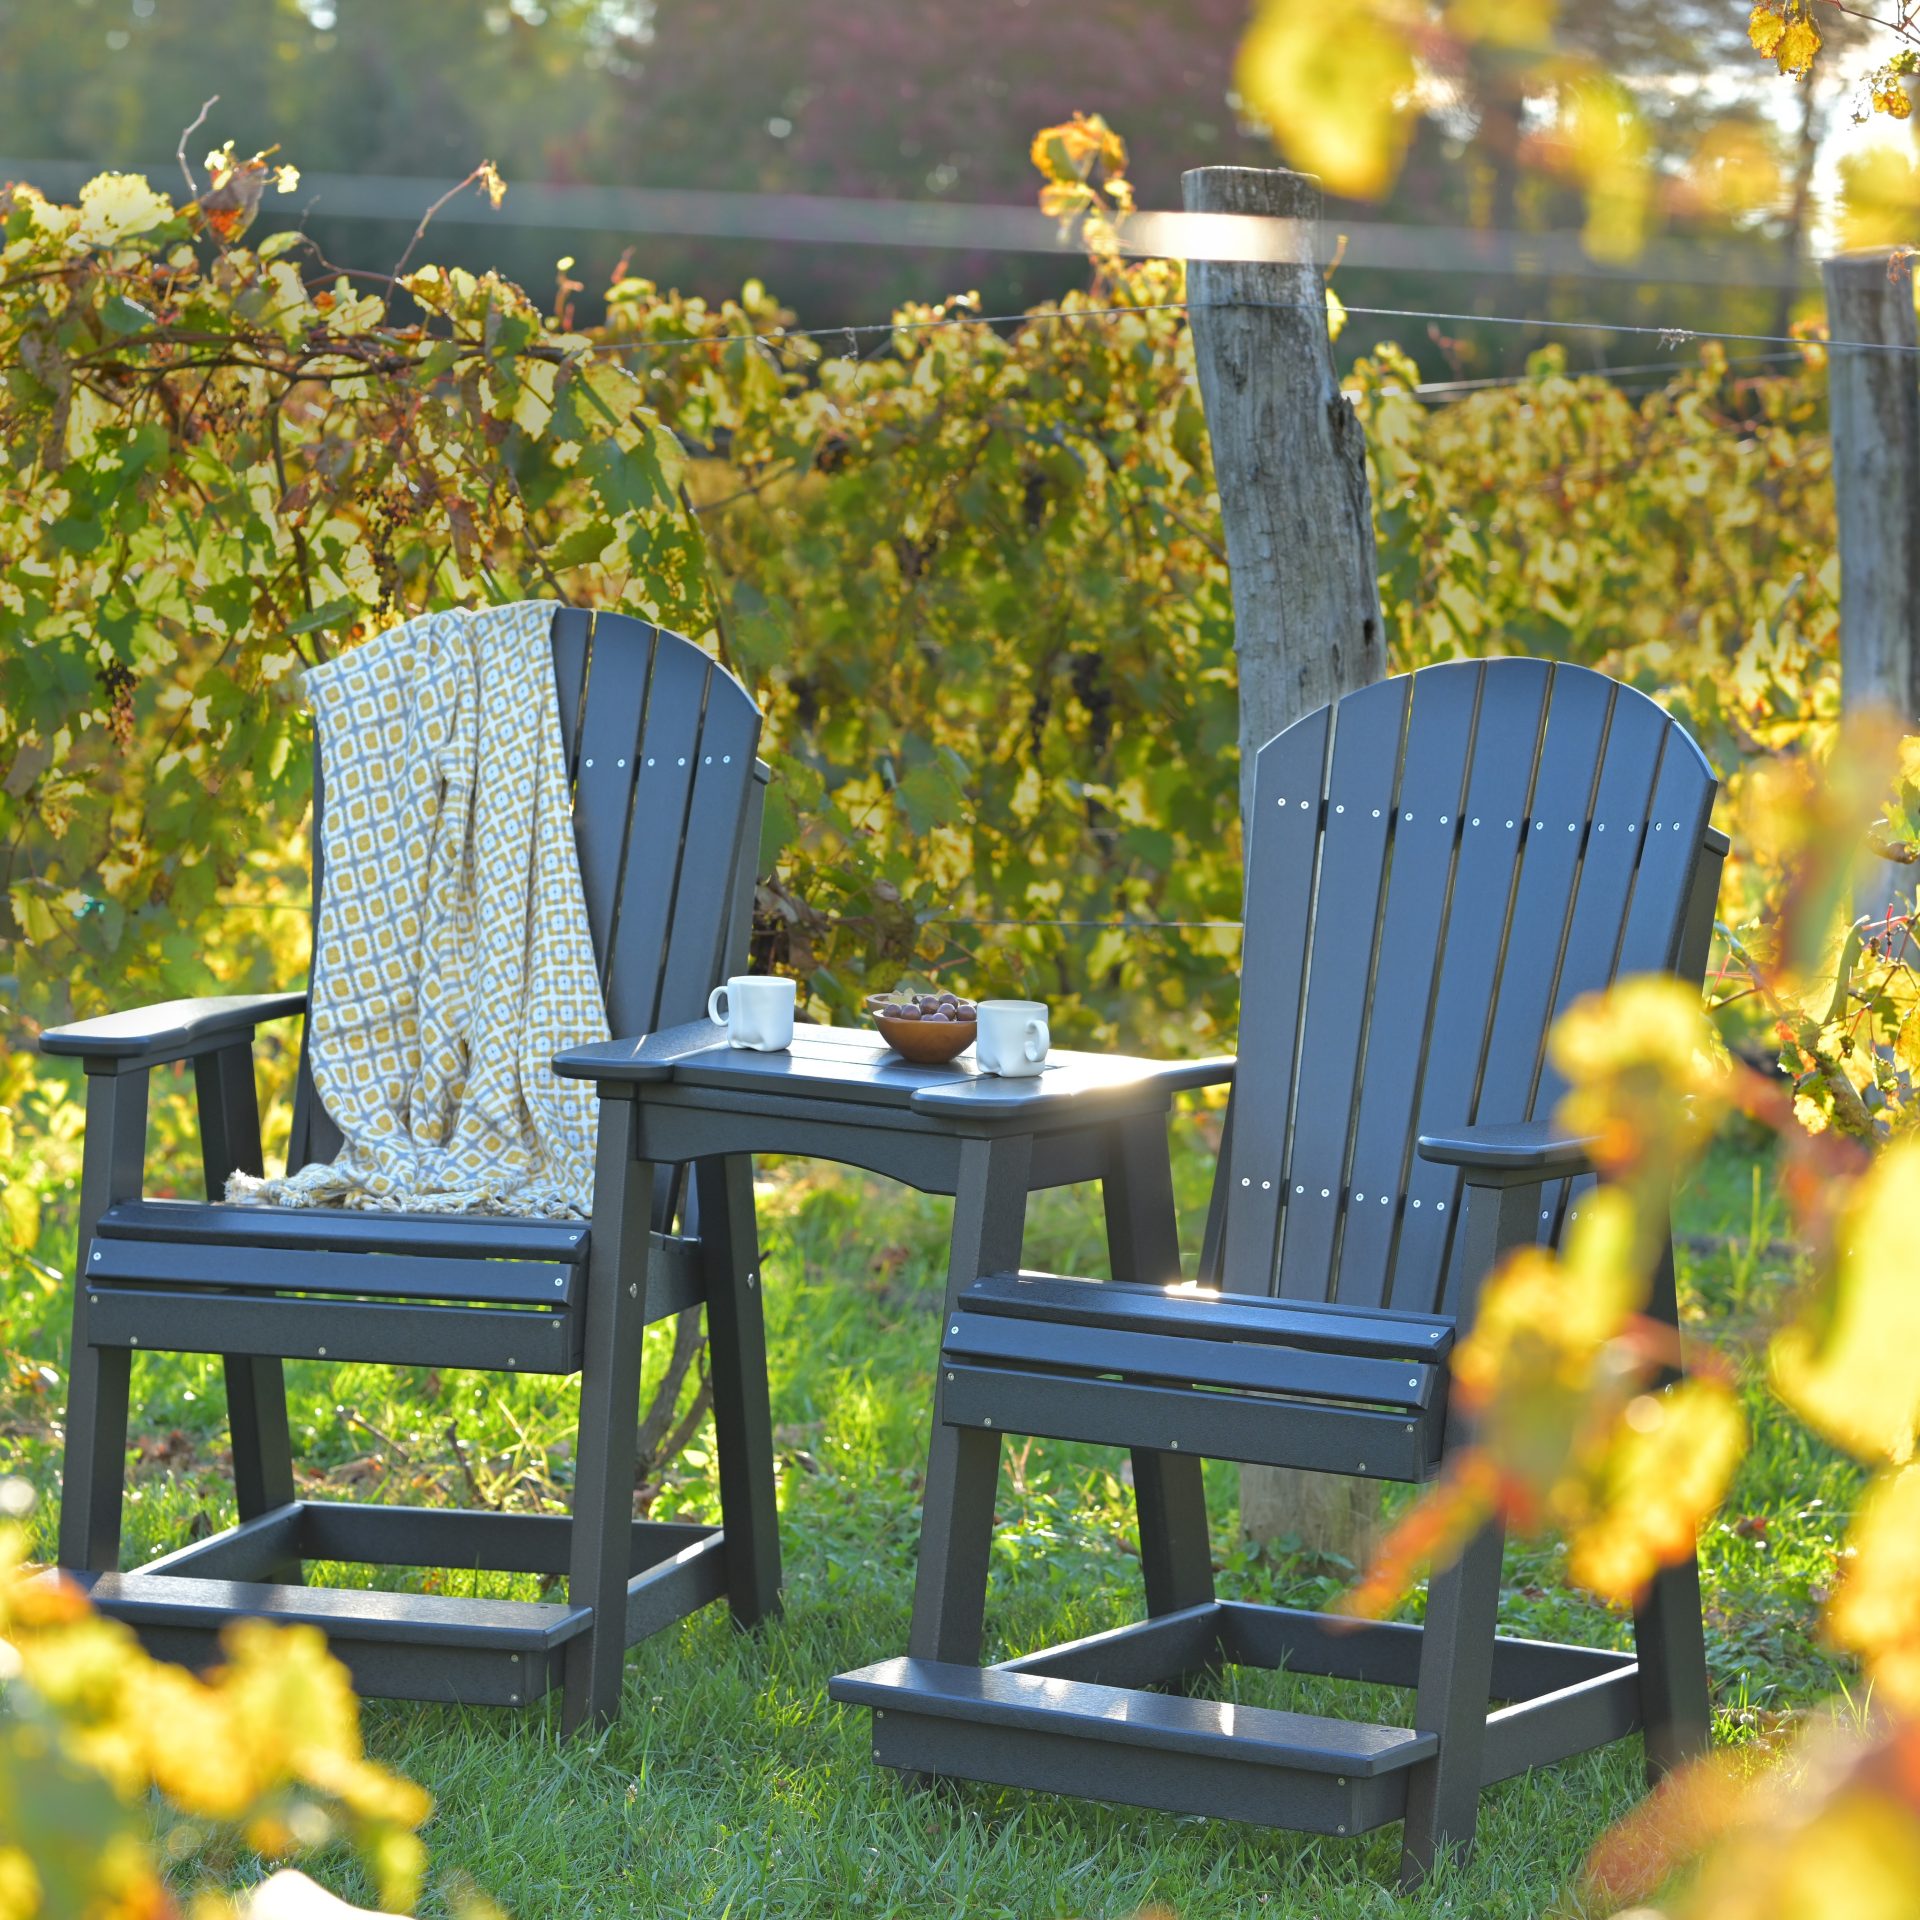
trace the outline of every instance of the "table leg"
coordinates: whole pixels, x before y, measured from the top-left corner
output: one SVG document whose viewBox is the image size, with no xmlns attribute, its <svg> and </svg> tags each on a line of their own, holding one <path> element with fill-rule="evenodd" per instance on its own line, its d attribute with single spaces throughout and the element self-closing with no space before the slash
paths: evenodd
<svg viewBox="0 0 1920 1920">
<path fill-rule="evenodd" d="M 945 1384 L 937 1370 L 933 1422 L 923 1499 L 921 1535 L 909 1651 L 912 1657 L 975 1665 L 980 1654 L 1000 1447 L 999 1432 L 948 1427 L 941 1418 Z M 950 1313 L 962 1291 L 983 1274 L 1015 1267 L 1019 1264 L 1031 1161 L 1031 1139 L 1016 1137 L 961 1140 L 944 1308 Z"/>
<path fill-rule="evenodd" d="M 1136 1448 L 1131 1456 L 1147 1611 L 1152 1617 L 1213 1601 L 1214 1593 L 1202 1466 L 1199 1457 Z M 1113 1279 L 1166 1285 L 1182 1278 L 1165 1117 L 1150 1114 L 1115 1123 L 1110 1131 L 1106 1173 L 1101 1181 Z"/>
<path fill-rule="evenodd" d="M 736 1155 L 695 1164 L 699 1238 L 707 1282 L 707 1314 L 713 1401 L 731 1611 L 736 1624 L 748 1628 L 780 1612 L 781 1565 L 765 1341 L 763 1299 L 750 1158 Z"/>
</svg>

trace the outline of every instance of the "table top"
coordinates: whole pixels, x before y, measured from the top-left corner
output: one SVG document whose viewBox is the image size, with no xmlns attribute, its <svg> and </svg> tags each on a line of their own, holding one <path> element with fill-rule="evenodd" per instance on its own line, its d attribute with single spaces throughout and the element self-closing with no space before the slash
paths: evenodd
<svg viewBox="0 0 1920 1920">
<path fill-rule="evenodd" d="M 704 1018 L 643 1037 L 572 1049 L 556 1057 L 555 1070 L 565 1076 L 639 1087 L 659 1084 L 832 1101 L 855 1106 L 893 1108 L 948 1119 L 1015 1120 L 1163 1096 L 1232 1079 L 1232 1057 L 1181 1062 L 1053 1049 L 1037 1075 L 1009 1078 L 983 1072 L 968 1055 L 940 1066 L 913 1065 L 894 1052 L 873 1029 L 797 1023 L 789 1050 L 766 1053 L 731 1047 L 724 1029 Z"/>
</svg>

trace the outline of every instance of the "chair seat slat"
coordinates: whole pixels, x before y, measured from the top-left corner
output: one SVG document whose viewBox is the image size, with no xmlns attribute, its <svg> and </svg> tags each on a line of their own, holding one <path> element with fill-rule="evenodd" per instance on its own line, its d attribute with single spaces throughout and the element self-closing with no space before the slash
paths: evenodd
<svg viewBox="0 0 1920 1920">
<path fill-rule="evenodd" d="M 591 1231 L 585 1221 L 561 1222 L 472 1214 L 430 1214 L 323 1208 L 238 1206 L 167 1200 L 122 1202 L 106 1210 L 95 1231 L 105 1238 L 267 1248 L 309 1249 L 366 1254 L 422 1254 L 470 1259 L 555 1261 L 572 1266 L 585 1264 Z"/>
<path fill-rule="evenodd" d="M 581 1276 L 579 1267 L 551 1261 L 506 1261 L 324 1251 L 313 1248 L 266 1248 L 180 1242 L 95 1239 L 85 1266 L 86 1279 L 241 1291 L 250 1294 L 315 1294 L 463 1301 L 558 1308 L 571 1307 Z"/>
<path fill-rule="evenodd" d="M 1181 1333 L 1149 1333 L 962 1311 L 953 1316 L 943 1349 L 946 1356 L 1018 1364 L 1091 1375 L 1116 1374 L 1198 1386 L 1418 1409 L 1430 1404 L 1437 1370 L 1429 1364 L 1303 1350 L 1284 1345 L 1186 1337 Z"/>
<path fill-rule="evenodd" d="M 1348 1308 L 1256 1296 L 1167 1289 L 1142 1283 L 1097 1281 L 1022 1271 L 984 1277 L 960 1297 L 966 1311 L 1060 1321 L 1075 1325 L 1178 1334 L 1195 1339 L 1262 1342 L 1333 1353 L 1427 1361 L 1446 1355 L 1453 1342 L 1453 1323 L 1440 1316 Z"/>
</svg>

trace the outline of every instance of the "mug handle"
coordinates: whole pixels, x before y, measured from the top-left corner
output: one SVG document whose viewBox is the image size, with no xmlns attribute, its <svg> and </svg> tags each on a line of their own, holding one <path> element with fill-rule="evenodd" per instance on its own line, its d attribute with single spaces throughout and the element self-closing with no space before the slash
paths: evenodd
<svg viewBox="0 0 1920 1920">
<path fill-rule="evenodd" d="M 723 984 L 714 988 L 710 994 L 707 1005 L 708 1017 L 712 1023 L 722 1026 L 729 1025 L 730 1009 L 722 1006 L 729 998 L 727 985 Z"/>
<path fill-rule="evenodd" d="M 1028 1063 L 1037 1064 L 1043 1061 L 1050 1046 L 1050 1030 L 1046 1021 L 1039 1018 L 1028 1019 L 1023 1032 L 1023 1056 Z"/>
</svg>

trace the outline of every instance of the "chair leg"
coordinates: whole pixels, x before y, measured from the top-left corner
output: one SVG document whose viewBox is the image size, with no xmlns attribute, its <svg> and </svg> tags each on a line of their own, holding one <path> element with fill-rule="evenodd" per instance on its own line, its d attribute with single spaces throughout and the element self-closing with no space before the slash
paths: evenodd
<svg viewBox="0 0 1920 1920">
<path fill-rule="evenodd" d="M 81 1194 L 76 1238 L 78 1268 L 73 1303 L 58 1564 L 76 1572 L 112 1572 L 118 1569 L 126 1455 L 131 1361 L 130 1350 L 92 1346 L 86 1268 L 95 1226 L 107 1207 L 141 1193 L 148 1104 L 147 1073 L 88 1075 Z"/>
<path fill-rule="evenodd" d="M 238 1515 L 242 1522 L 293 1501 L 293 1481 L 282 1363 L 276 1358 L 250 1355 L 223 1356 Z M 222 1201 L 229 1175 L 236 1171 L 259 1175 L 264 1172 L 257 1094 L 250 1041 L 198 1055 L 193 1064 L 204 1179 L 209 1202 Z M 298 1578 L 298 1562 L 283 1570 Z"/>
<path fill-rule="evenodd" d="M 1465 1859 L 1474 1839 L 1482 1781 L 1486 1718 L 1489 1710 L 1504 1527 L 1491 1521 L 1472 1538 L 1455 1564 L 1432 1578 L 1421 1647 L 1415 1722 L 1418 1730 L 1438 1736 L 1437 1756 L 1410 1772 L 1400 1877 L 1403 1888 L 1416 1887 L 1448 1849 Z"/>
<path fill-rule="evenodd" d="M 1214 1595 L 1202 1462 L 1196 1457 L 1136 1448 L 1131 1457 L 1147 1614 L 1155 1616 L 1210 1602 Z M 1150 1114 L 1116 1124 L 1111 1130 L 1102 1188 L 1111 1271 L 1115 1280 L 1165 1285 L 1182 1275 L 1165 1118 Z"/>
<path fill-rule="evenodd" d="M 697 1213 L 702 1265 L 706 1276 L 707 1325 L 730 1607 L 736 1626 L 750 1628 L 780 1612 L 781 1562 L 761 1279 L 749 1157 L 736 1156 L 696 1165 Z"/>
<path fill-rule="evenodd" d="M 127 1442 L 131 1353 L 126 1349 L 92 1347 L 86 1343 L 84 1293 L 76 1306 L 69 1379 L 58 1549 L 58 1564 L 74 1572 L 114 1572 L 118 1569 Z"/>
<path fill-rule="evenodd" d="M 915 1658 L 970 1664 L 979 1660 L 999 1458 L 999 1432 L 950 1427 L 941 1416 L 945 1385 L 937 1377 L 908 1652 Z M 984 1273 L 1018 1265 L 1030 1168 L 1030 1139 L 1007 1139 L 969 1139 L 961 1143 L 945 1304 L 950 1313 L 960 1293 Z"/>
<path fill-rule="evenodd" d="M 243 1522 L 292 1503 L 295 1499 L 283 1364 L 279 1358 L 253 1355 L 227 1355 L 223 1362 L 238 1518 Z M 298 1557 L 291 1557 L 272 1568 L 268 1577 L 280 1584 L 302 1584 L 302 1569 Z"/>
<path fill-rule="evenodd" d="M 1697 1558 L 1692 1556 L 1657 1573 L 1635 1614 L 1634 1627 L 1639 1664 L 1646 1761 L 1649 1784 L 1708 1749 L 1711 1736 L 1711 1704 Z"/>
<path fill-rule="evenodd" d="M 653 1167 L 636 1159 L 635 1108 L 630 1098 L 603 1098 L 600 1103 L 573 1502 L 570 1528 L 569 1601 L 592 1609 L 591 1627 L 565 1645 L 562 1732 L 576 1734 L 608 1724 L 617 1714 L 623 1680 L 640 1379 L 651 1243 Z"/>
</svg>

